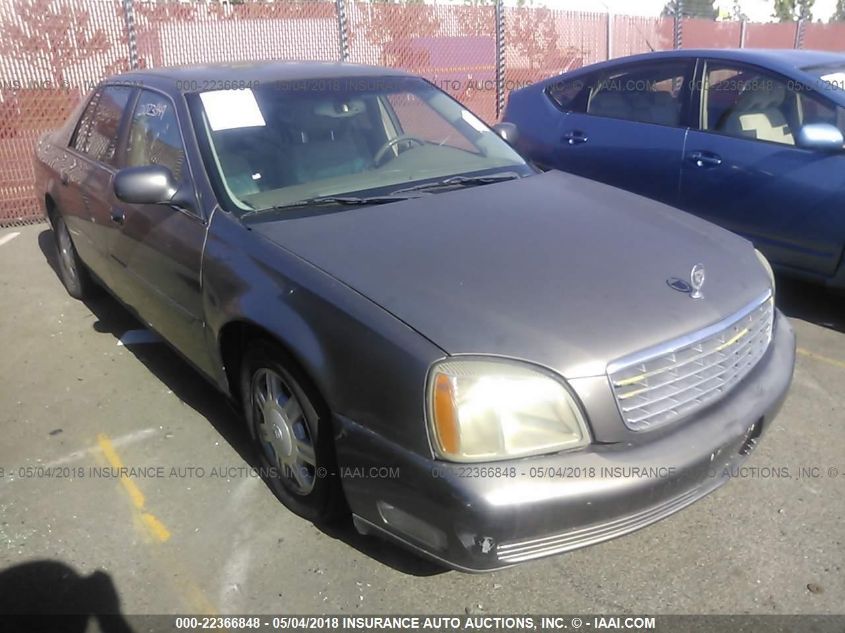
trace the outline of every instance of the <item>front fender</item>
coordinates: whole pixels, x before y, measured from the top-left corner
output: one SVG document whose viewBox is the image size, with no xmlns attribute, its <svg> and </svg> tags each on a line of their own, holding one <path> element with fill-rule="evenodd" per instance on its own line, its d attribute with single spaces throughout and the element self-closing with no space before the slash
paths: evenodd
<svg viewBox="0 0 845 633">
<path fill-rule="evenodd" d="M 298 256 L 261 236 L 228 213 L 218 212 L 212 217 L 204 256 L 203 281 L 207 329 L 215 365 L 219 370 L 216 379 L 221 389 L 228 392 L 228 383 L 219 342 L 222 329 L 233 322 L 243 322 L 265 330 L 289 351 L 312 381 L 333 413 L 353 419 L 363 426 L 408 449 L 424 455 L 430 455 L 424 420 L 424 394 L 426 374 L 431 363 L 444 356 L 444 352 L 411 328 L 362 295 Z"/>
</svg>

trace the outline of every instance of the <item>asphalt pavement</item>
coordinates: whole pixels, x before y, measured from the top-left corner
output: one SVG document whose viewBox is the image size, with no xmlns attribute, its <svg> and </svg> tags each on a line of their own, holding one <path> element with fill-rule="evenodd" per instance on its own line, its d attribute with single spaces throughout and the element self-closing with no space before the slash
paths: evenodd
<svg viewBox="0 0 845 633">
<path fill-rule="evenodd" d="M 50 233 L 45 225 L 0 229 L 0 547 L 0 593 L 18 600 L 76 600 L 84 608 L 111 605 L 128 614 L 165 613 L 437 613 L 441 614 L 490 613 L 842 613 L 845 609 L 845 388 L 845 301 L 815 287 L 779 279 L 779 303 L 797 331 L 799 350 L 793 387 L 781 413 L 748 463 L 749 469 L 726 486 L 682 512 L 641 531 L 607 543 L 485 575 L 470 575 L 441 569 L 377 539 L 358 536 L 350 526 L 326 532 L 288 512 L 249 468 L 253 463 L 241 421 L 217 392 L 108 296 L 85 304 L 69 298 L 56 275 Z M 133 469 L 131 478 L 108 476 L 121 467 Z M 67 593 L 68 578 L 79 590 Z"/>
</svg>

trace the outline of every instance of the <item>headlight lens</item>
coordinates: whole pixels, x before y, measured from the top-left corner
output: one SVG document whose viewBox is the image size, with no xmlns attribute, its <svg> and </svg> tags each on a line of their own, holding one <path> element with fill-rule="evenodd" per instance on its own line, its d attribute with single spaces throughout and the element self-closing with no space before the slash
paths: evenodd
<svg viewBox="0 0 845 633">
<path fill-rule="evenodd" d="M 770 279 L 773 293 L 775 289 L 775 277 L 774 272 L 770 264 L 767 259 L 759 250 L 755 249 L 755 254 L 757 255 L 758 259 L 763 267 L 766 271 Z"/>
<path fill-rule="evenodd" d="M 428 420 L 435 451 L 442 458 L 454 461 L 479 461 L 498 460 L 554 452 L 586 445 L 590 441 L 584 418 L 577 403 L 560 380 L 528 365 L 506 360 L 471 358 L 454 358 L 439 363 L 431 369 L 428 385 Z"/>
</svg>

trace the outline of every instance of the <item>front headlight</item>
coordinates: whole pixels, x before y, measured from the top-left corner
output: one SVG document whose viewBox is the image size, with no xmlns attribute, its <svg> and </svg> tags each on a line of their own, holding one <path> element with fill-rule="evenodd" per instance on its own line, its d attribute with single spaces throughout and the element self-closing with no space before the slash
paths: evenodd
<svg viewBox="0 0 845 633">
<path fill-rule="evenodd" d="M 438 456 L 447 460 L 467 462 L 497 460 L 548 453 L 584 446 L 590 442 L 585 420 L 578 405 L 562 382 L 549 374 L 525 364 L 502 359 L 474 358 L 451 358 L 436 364 L 430 372 L 427 390 L 427 416 L 432 443 Z"/>
<path fill-rule="evenodd" d="M 757 255 L 758 259 L 763 267 L 766 271 L 770 279 L 773 293 L 774 293 L 775 289 L 775 277 L 774 272 L 770 264 L 767 259 L 759 250 L 755 249 L 755 254 Z"/>
</svg>

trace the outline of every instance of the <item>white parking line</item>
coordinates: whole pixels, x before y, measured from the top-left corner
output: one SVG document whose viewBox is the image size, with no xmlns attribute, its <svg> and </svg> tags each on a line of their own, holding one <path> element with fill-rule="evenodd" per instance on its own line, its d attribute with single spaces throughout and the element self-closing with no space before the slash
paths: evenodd
<svg viewBox="0 0 845 633">
<path fill-rule="evenodd" d="M 1 237 L 0 238 L 0 246 L 1 246 L 11 241 L 20 235 L 20 232 L 13 232 Z"/>
<path fill-rule="evenodd" d="M 117 346 L 124 346 L 140 344 L 145 344 L 160 343 L 161 341 L 160 337 L 153 332 L 147 329 L 136 329 L 134 330 L 129 330 L 123 334 L 117 342 Z"/>
<path fill-rule="evenodd" d="M 250 495 L 261 488 L 258 484 L 261 480 L 253 477 L 246 477 L 235 488 L 232 493 L 228 508 L 230 515 L 245 517 L 240 521 L 238 530 L 229 540 L 230 553 L 222 568 L 222 572 L 219 576 L 222 580 L 219 591 L 218 600 L 221 611 L 225 613 L 237 613 L 243 611 L 243 599 L 247 595 L 248 579 L 253 557 L 252 553 L 253 531 L 252 522 L 246 514 L 247 501 Z"/>
</svg>

